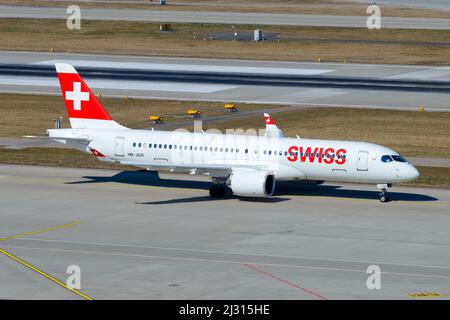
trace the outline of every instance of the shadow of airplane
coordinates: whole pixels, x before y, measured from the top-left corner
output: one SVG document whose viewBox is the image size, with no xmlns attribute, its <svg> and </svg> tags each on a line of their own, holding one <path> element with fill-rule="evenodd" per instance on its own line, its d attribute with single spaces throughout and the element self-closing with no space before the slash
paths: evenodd
<svg viewBox="0 0 450 320">
<path fill-rule="evenodd" d="M 379 193 L 376 189 L 372 191 L 348 189 L 339 185 L 318 185 L 310 183 L 294 182 L 277 182 L 276 189 L 274 197 L 265 199 L 257 198 L 247 198 L 237 197 L 239 200 L 250 202 L 255 201 L 273 203 L 289 200 L 288 196 L 300 196 L 361 199 L 368 199 L 379 200 Z M 174 179 L 160 178 L 158 173 L 153 171 L 138 170 L 140 171 L 123 171 L 111 177 L 97 176 L 85 176 L 83 181 L 66 182 L 69 184 L 81 184 L 104 183 L 112 182 L 126 184 L 174 188 L 193 189 L 209 190 L 212 182 L 203 181 L 181 180 Z M 438 199 L 427 195 L 404 192 L 389 192 L 390 201 L 437 201 Z M 177 199 L 144 203 L 141 204 L 163 204 L 193 202 L 221 201 L 236 197 L 229 196 L 222 199 L 213 199 L 208 196 L 201 196 L 199 197 L 191 197 L 183 199 Z"/>
<path fill-rule="evenodd" d="M 231 195 L 227 195 L 226 197 L 217 199 L 216 198 L 212 198 L 208 196 L 193 197 L 174 199 L 167 200 L 148 202 L 135 202 L 135 204 L 157 205 L 168 204 L 189 203 L 200 202 L 223 201 L 232 199 L 237 198 L 243 201 L 252 202 L 252 201 L 259 202 L 272 203 L 276 203 L 290 200 L 291 199 L 277 197 L 265 198 L 245 198 L 235 197 Z"/>
</svg>

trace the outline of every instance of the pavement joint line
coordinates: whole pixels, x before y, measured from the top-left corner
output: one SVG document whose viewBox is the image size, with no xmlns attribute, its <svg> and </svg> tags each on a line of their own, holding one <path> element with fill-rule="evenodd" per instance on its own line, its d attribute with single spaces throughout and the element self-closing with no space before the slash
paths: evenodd
<svg viewBox="0 0 450 320">
<path fill-rule="evenodd" d="M 5 250 L 1 248 L 0 249 L 0 253 L 1 253 L 15 261 L 37 273 L 43 276 L 53 282 L 72 292 L 77 295 L 87 300 L 92 300 L 94 299 L 85 294 L 75 289 L 71 288 L 59 280 L 45 272 L 30 264 L 21 259 Z"/>
<path fill-rule="evenodd" d="M 23 238 L 20 240 L 31 241 L 35 241 L 59 243 L 63 243 L 100 246 L 129 248 L 150 249 L 175 251 L 184 252 L 190 252 L 206 254 L 233 255 L 242 255 L 258 257 L 290 258 L 294 259 L 317 260 L 330 261 L 335 262 L 354 263 L 368 265 L 373 264 L 386 265 L 401 266 L 425 268 L 440 269 L 450 270 L 449 266 L 424 265 L 416 264 L 410 264 L 382 261 L 370 261 L 358 260 L 338 259 L 318 257 L 271 254 L 264 254 L 248 252 L 219 251 L 215 250 L 210 250 L 186 248 L 164 247 L 156 246 L 131 245 L 115 243 L 108 243 L 84 241 L 53 239 L 43 239 Z"/>
<path fill-rule="evenodd" d="M 314 266 L 296 265 L 269 263 L 264 263 L 245 261 L 232 260 L 216 259 L 194 258 L 179 257 L 155 255 L 134 254 L 124 253 L 119 253 L 100 251 L 89 251 L 46 248 L 15 246 L 6 246 L 9 248 L 56 252 L 66 252 L 90 255 L 101 255 L 138 258 L 175 261 L 196 262 L 203 262 L 234 265 L 239 264 L 248 264 L 271 267 L 279 267 L 299 269 L 328 271 L 362 273 L 366 274 L 366 270 L 358 269 L 340 268 L 320 267 Z M 443 275 L 400 272 L 381 272 L 385 275 L 414 277 L 435 278 L 450 280 L 450 276 Z"/>
<path fill-rule="evenodd" d="M 41 275 L 53 282 L 74 293 L 82 297 L 87 300 L 93 300 L 92 298 L 85 294 L 75 289 L 71 288 L 59 280 L 45 272 L 30 264 L 21 259 L 7 251 L 1 248 L 0 249 L 0 253 L 1 253 L 24 266 Z M 77 225 L 81 223 L 81 221 L 75 221 L 70 223 L 62 225 L 32 231 L 10 236 L 4 238 L 0 238 L 0 242 L 13 239 L 21 238 L 25 236 L 37 234 L 60 229 L 71 227 Z"/>
<path fill-rule="evenodd" d="M 275 275 L 271 273 L 258 268 L 250 264 L 245 264 L 242 265 L 247 268 L 251 269 L 259 273 L 269 277 L 287 285 L 319 298 L 319 299 L 324 300 L 329 300 L 328 298 L 313 291 L 288 281 Z"/>
</svg>

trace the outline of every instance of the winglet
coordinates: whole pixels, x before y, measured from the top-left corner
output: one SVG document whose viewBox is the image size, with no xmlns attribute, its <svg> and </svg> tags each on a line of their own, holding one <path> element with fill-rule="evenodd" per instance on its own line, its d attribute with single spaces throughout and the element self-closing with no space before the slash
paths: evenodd
<svg viewBox="0 0 450 320">
<path fill-rule="evenodd" d="M 283 132 L 277 126 L 275 122 L 272 118 L 268 113 L 264 113 L 264 118 L 266 126 L 265 128 L 265 132 L 266 136 L 271 137 L 283 137 Z"/>
<path fill-rule="evenodd" d="M 264 113 L 264 118 L 266 126 L 267 127 L 268 125 L 272 125 L 276 126 L 276 124 L 269 114 L 268 113 Z"/>
</svg>

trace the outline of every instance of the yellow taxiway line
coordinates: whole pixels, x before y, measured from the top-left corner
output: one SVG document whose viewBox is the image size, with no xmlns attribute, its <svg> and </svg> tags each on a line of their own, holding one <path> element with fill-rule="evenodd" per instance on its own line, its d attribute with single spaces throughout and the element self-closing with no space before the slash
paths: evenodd
<svg viewBox="0 0 450 320">
<path fill-rule="evenodd" d="M 85 294 L 77 290 L 70 287 L 61 281 L 36 267 L 5 250 L 0 247 L 0 253 L 8 257 L 22 265 L 39 274 L 43 276 L 51 281 L 81 297 L 87 300 L 93 300 L 92 298 Z M 54 230 L 70 227 L 77 225 L 81 223 L 80 221 L 74 221 L 74 222 L 63 225 L 52 227 L 24 233 L 6 237 L 4 238 L 0 238 L 0 241 L 5 241 L 7 240 L 19 238 L 24 236 L 38 234 Z"/>
<path fill-rule="evenodd" d="M 15 235 L 6 237 L 4 238 L 0 238 L 0 241 L 4 241 L 13 239 L 20 238 L 25 236 L 43 233 L 54 230 L 56 230 L 71 227 L 77 225 L 81 223 L 81 221 L 75 221 L 70 223 L 58 226 L 51 227 L 43 229 L 27 232 L 20 234 Z"/>
</svg>

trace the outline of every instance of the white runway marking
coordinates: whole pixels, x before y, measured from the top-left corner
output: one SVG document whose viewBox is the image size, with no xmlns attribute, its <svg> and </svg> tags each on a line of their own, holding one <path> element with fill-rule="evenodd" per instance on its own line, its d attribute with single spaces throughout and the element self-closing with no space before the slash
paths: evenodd
<svg viewBox="0 0 450 320">
<path fill-rule="evenodd" d="M 147 70 L 170 71 L 212 72 L 241 73 L 262 74 L 285 75 L 316 75 L 331 72 L 336 70 L 300 68 L 284 68 L 262 67 L 225 66 L 192 64 L 171 64 L 149 63 L 120 62 L 75 60 L 50 60 L 33 63 L 33 64 L 44 65 L 53 65 L 56 63 L 69 63 L 76 67 L 90 67 L 111 68 L 122 69 L 120 68 Z"/>
<path fill-rule="evenodd" d="M 296 103 L 301 102 L 305 102 L 317 99 L 333 97 L 339 95 L 347 94 L 348 92 L 343 90 L 329 89 L 310 89 L 308 90 L 304 90 L 292 93 L 276 96 L 277 100 L 281 102 L 292 102 Z"/>
<path fill-rule="evenodd" d="M 85 79 L 86 83 L 92 88 L 97 89 L 110 89 L 150 91 L 182 92 L 199 93 L 209 93 L 236 88 L 238 86 L 210 84 L 197 84 L 187 83 L 165 82 L 133 81 L 89 79 Z M 0 77 L 0 85 L 16 85 L 35 86 L 56 87 L 60 86 L 56 78 L 24 77 Z"/>
<path fill-rule="evenodd" d="M 427 80 L 431 79 L 436 80 L 450 81 L 450 67 L 441 67 L 437 68 L 433 68 L 426 70 L 412 72 L 404 73 L 388 77 L 385 78 L 387 79 L 410 79 Z"/>
</svg>

